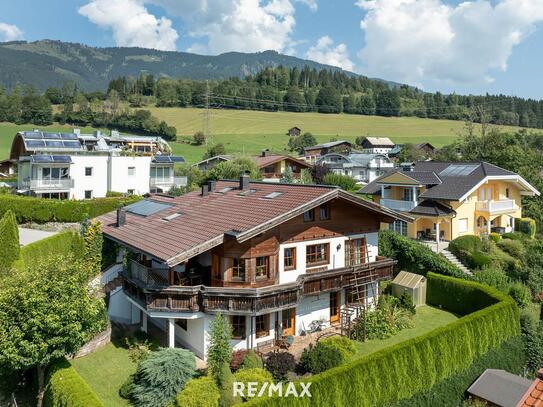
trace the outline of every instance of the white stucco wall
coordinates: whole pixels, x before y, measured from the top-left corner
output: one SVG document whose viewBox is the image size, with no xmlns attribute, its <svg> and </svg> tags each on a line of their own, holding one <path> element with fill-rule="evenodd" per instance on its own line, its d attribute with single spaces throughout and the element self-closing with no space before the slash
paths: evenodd
<svg viewBox="0 0 543 407">
<path fill-rule="evenodd" d="M 134 193 L 138 195 L 149 193 L 149 187 L 151 156 L 138 156 L 134 157 L 128 156 L 112 156 L 110 162 L 110 172 L 111 176 L 109 190 L 111 191 L 127 193 L 130 190 L 134 190 Z M 135 174 L 131 176 L 128 175 L 128 167 L 135 167 Z"/>
<path fill-rule="evenodd" d="M 70 166 L 70 176 L 74 181 L 74 187 L 70 190 L 69 197 L 72 199 L 85 199 L 85 191 L 92 191 L 92 198 L 105 197 L 107 192 L 108 168 L 108 155 L 73 155 L 71 158 L 73 163 Z M 92 176 L 85 176 L 85 167 L 92 167 Z"/>
</svg>

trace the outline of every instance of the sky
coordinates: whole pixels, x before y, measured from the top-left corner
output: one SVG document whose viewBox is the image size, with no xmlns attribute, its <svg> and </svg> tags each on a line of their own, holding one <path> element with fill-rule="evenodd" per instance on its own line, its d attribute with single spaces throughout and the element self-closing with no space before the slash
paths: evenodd
<svg viewBox="0 0 543 407">
<path fill-rule="evenodd" d="M 214 55 L 229 51 L 254 52 L 272 49 L 279 52 L 336 66 L 365 75 L 417 86 L 427 91 L 468 94 L 500 93 L 543 100 L 543 83 L 540 79 L 540 67 L 543 60 L 543 0 L 207 0 L 0 0 L 0 41 L 52 39 L 81 43 L 93 46 L 136 46 L 173 51 L 183 51 Z"/>
</svg>

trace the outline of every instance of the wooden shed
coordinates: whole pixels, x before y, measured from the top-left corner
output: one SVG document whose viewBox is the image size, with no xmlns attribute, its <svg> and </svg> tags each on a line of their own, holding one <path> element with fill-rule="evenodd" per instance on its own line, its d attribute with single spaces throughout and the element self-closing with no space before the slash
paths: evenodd
<svg viewBox="0 0 543 407">
<path fill-rule="evenodd" d="M 417 306 L 425 305 L 426 301 L 427 280 L 424 276 L 404 271 L 400 271 L 400 273 L 396 276 L 392 282 L 392 294 L 399 298 L 402 294 L 407 293 L 411 295 L 413 301 L 413 305 Z"/>
</svg>

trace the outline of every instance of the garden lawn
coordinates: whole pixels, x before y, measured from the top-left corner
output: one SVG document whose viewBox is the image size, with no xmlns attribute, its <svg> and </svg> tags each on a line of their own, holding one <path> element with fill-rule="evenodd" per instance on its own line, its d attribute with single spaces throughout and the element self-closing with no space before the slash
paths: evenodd
<svg viewBox="0 0 543 407">
<path fill-rule="evenodd" d="M 112 342 L 108 344 L 104 347 L 84 357 L 72 360 L 71 363 L 76 370 L 94 391 L 106 407 L 120 407 L 131 406 L 126 400 L 120 397 L 118 391 L 121 386 L 131 374 L 135 372 L 137 366 L 130 360 L 127 348 L 117 345 Z"/>
<path fill-rule="evenodd" d="M 355 342 L 357 349 L 357 357 L 364 356 L 401 342 L 424 334 L 434 329 L 448 324 L 458 319 L 458 317 L 451 313 L 440 309 L 428 306 L 422 306 L 417 308 L 416 314 L 413 318 L 414 328 L 405 329 L 393 336 L 384 340 L 376 339 L 363 342 Z"/>
</svg>

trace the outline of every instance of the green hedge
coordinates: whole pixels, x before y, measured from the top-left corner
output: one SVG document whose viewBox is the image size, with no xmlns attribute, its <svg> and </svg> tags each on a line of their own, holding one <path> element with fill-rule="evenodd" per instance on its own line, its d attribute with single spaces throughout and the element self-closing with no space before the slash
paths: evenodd
<svg viewBox="0 0 543 407">
<path fill-rule="evenodd" d="M 104 407 L 104 405 L 98 397 L 66 359 L 61 359 L 49 368 L 48 379 L 44 401 L 44 407 Z"/>
<path fill-rule="evenodd" d="M 380 232 L 379 241 L 379 253 L 380 255 L 396 259 L 398 262 L 396 268 L 399 270 L 403 270 L 418 274 L 426 275 L 429 271 L 441 274 L 466 279 L 472 278 L 466 274 L 456 266 L 450 262 L 444 257 L 435 253 L 427 246 L 391 231 L 386 230 Z"/>
<path fill-rule="evenodd" d="M 528 218 L 519 218 L 521 219 L 516 219 L 515 225 L 515 229 L 531 238 L 534 238 L 536 233 L 536 223 L 534 219 Z"/>
<path fill-rule="evenodd" d="M 500 347 L 491 350 L 481 357 L 476 359 L 471 366 L 466 369 L 454 374 L 448 378 L 436 384 L 426 391 L 417 394 L 411 398 L 402 400 L 395 405 L 397 407 L 426 407 L 430 406 L 451 407 L 457 407 L 461 405 L 466 393 L 467 388 L 487 369 L 502 369 L 515 374 L 521 374 L 526 360 L 521 337 L 515 337 L 503 343 Z"/>
<path fill-rule="evenodd" d="M 92 218 L 114 210 L 120 205 L 127 205 L 142 198 L 137 196 L 121 197 L 100 198 L 89 200 L 60 200 L 40 198 L 4 194 L 0 196 L 0 217 L 10 209 L 15 213 L 18 223 L 32 222 L 43 223 L 56 221 L 61 222 L 80 222 L 88 217 Z"/>
<path fill-rule="evenodd" d="M 413 397 L 418 393 L 429 390 L 432 386 L 470 367 L 474 361 L 511 338 L 518 336 L 520 332 L 518 308 L 510 298 L 485 285 L 428 273 L 428 279 L 430 298 L 466 311 L 469 306 L 473 306 L 473 312 L 447 325 L 415 338 L 410 339 L 306 379 L 311 382 L 311 398 L 275 398 L 251 402 L 254 406 L 307 406 L 312 405 L 335 406 L 383 406 Z M 463 297 L 470 295 L 480 296 L 482 300 L 469 302 L 466 306 L 460 307 L 452 301 L 447 302 L 431 291 L 443 287 L 452 290 L 456 285 L 457 289 L 454 294 Z M 480 307 L 487 303 L 492 305 L 482 309 Z"/>
</svg>

